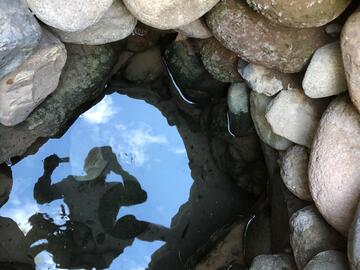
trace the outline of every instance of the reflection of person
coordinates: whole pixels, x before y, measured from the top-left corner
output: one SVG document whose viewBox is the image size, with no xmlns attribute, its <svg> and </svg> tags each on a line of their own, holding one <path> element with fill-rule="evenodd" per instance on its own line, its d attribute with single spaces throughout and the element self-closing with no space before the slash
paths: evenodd
<svg viewBox="0 0 360 270">
<path fill-rule="evenodd" d="M 44 173 L 35 185 L 34 196 L 38 203 L 42 204 L 63 198 L 70 210 L 68 223 L 61 227 L 57 225 L 50 219 L 38 214 L 30 218 L 33 228 L 29 233 L 29 237 L 34 241 L 45 238 L 48 242 L 46 249 L 54 255 L 54 261 L 62 267 L 67 268 L 86 268 L 90 267 L 103 268 L 109 267 L 113 259 L 123 252 L 124 248 L 132 244 L 135 237 L 145 241 L 166 240 L 168 229 L 159 225 L 137 220 L 134 215 L 127 215 L 115 220 L 121 206 L 129 206 L 146 202 L 147 194 L 141 187 L 136 178 L 124 170 L 118 162 L 115 155 L 110 147 L 95 147 L 89 152 L 84 165 L 85 176 L 70 176 L 55 184 L 51 184 L 51 176 L 61 162 L 67 162 L 68 158 L 62 159 L 55 155 L 47 157 L 44 162 Z M 124 182 L 106 182 L 105 178 L 111 171 L 121 176 Z M 41 252 L 40 248 L 35 253 Z"/>
</svg>

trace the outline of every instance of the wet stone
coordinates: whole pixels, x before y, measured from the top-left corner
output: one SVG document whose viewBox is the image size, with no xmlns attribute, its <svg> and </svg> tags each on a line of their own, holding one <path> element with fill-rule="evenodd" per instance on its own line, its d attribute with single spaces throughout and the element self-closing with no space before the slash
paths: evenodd
<svg viewBox="0 0 360 270">
<path fill-rule="evenodd" d="M 292 249 L 294 253 L 294 258 L 299 269 L 303 269 L 310 260 L 320 252 L 328 250 L 338 250 L 343 248 L 345 241 L 334 229 L 327 224 L 318 211 L 314 205 L 308 206 L 294 213 L 290 220 L 290 224 L 291 236 L 290 235 Z"/>
<path fill-rule="evenodd" d="M 296 145 L 291 147 L 287 150 L 282 158 L 281 163 L 281 174 L 283 181 L 286 186 L 294 195 L 303 200 L 312 201 L 312 198 L 310 193 L 308 177 L 308 168 L 309 154 L 306 148 L 301 146 Z"/>
<path fill-rule="evenodd" d="M 346 256 L 342 253 L 338 251 L 332 250 L 328 250 L 330 251 L 325 251 L 320 253 L 314 257 L 313 258 L 306 266 L 303 270 L 347 270 L 349 269 L 347 260 Z"/>
</svg>

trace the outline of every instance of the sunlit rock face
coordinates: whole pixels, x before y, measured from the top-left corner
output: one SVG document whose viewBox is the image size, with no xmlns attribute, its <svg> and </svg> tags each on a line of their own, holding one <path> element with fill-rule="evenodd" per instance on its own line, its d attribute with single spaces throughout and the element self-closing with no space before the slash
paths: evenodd
<svg viewBox="0 0 360 270">
<path fill-rule="evenodd" d="M 69 269 L 129 269 L 171 270 L 200 269 L 216 270 L 235 269 L 358 269 L 360 261 L 358 239 L 359 221 L 359 122 L 359 13 L 357 1 L 205 0 L 91 0 L 87 1 L 7 0 L 0 2 L 0 225 L 6 229 L 0 230 L 0 269 L 22 268 Z M 174 132 L 171 137 L 164 136 L 161 120 Z M 145 106 L 130 105 L 130 100 L 145 103 L 159 114 L 154 114 Z M 189 179 L 185 191 L 178 177 Z M 176 136 L 181 141 L 174 147 L 171 143 Z M 146 148 L 155 153 L 151 158 L 146 155 Z M 153 202 L 162 198 L 162 206 Z M 165 217 L 167 222 L 156 222 Z"/>
</svg>

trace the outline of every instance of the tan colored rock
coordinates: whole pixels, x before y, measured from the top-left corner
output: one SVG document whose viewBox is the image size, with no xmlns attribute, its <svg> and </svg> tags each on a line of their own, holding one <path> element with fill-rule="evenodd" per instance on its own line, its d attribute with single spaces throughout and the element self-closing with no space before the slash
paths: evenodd
<svg viewBox="0 0 360 270">
<path fill-rule="evenodd" d="M 124 77 L 130 81 L 135 82 L 148 82 L 152 81 L 156 79 L 161 75 L 162 75 L 164 71 L 164 67 L 162 59 L 161 52 L 159 47 L 154 47 L 148 50 L 135 54 L 129 61 L 129 63 L 124 72 Z"/>
<path fill-rule="evenodd" d="M 228 267 L 232 264 L 244 265 L 243 248 L 243 236 L 246 224 L 242 220 L 232 226 L 229 232 L 224 239 L 217 243 L 217 244 L 199 264 L 195 268 L 195 270 L 217 270 L 223 267 Z"/>
<path fill-rule="evenodd" d="M 81 31 L 73 32 L 67 32 L 53 28 L 52 29 L 55 34 L 64 42 L 77 44 L 96 45 L 104 44 L 124 39 L 132 33 L 135 28 L 137 21 L 135 17 L 128 11 L 124 5 L 121 0 L 114 0 L 112 5 L 105 13 L 98 22 Z"/>
<path fill-rule="evenodd" d="M 300 199 L 308 201 L 312 201 L 312 199 L 309 188 L 308 177 L 308 164 L 309 156 L 308 152 L 306 148 L 301 146 L 296 145 L 289 148 L 284 155 L 281 160 L 281 169 L 280 173 L 284 183 L 288 190 Z"/>
<path fill-rule="evenodd" d="M 244 80 L 246 81 L 251 89 L 257 92 L 268 96 L 272 96 L 283 90 L 294 88 L 299 86 L 299 81 L 295 75 L 282 73 L 278 71 L 261 66 L 249 63 L 251 64 L 246 65 L 238 70 Z"/>
<path fill-rule="evenodd" d="M 248 4 L 271 21 L 288 27 L 301 28 L 318 27 L 328 23 L 339 16 L 351 2 L 351 0 L 321 0 L 319 1 L 309 0 L 247 0 Z"/>
<path fill-rule="evenodd" d="M 257 64 L 286 73 L 295 73 L 301 71 L 306 65 L 315 50 L 328 42 L 328 37 L 323 28 L 294 29 L 277 25 L 269 21 L 264 17 L 251 9 L 245 1 L 227 0 L 221 2 L 206 15 L 207 23 L 213 34 L 224 46 L 233 51 L 246 61 Z"/>
<path fill-rule="evenodd" d="M 310 148 L 320 119 L 323 112 L 327 104 L 327 100 L 311 99 L 304 94 L 302 90 L 298 89 L 285 90 L 280 92 L 267 108 L 266 118 L 274 133 L 287 139 L 293 142 Z"/>
<path fill-rule="evenodd" d="M 175 29 L 177 32 L 187 37 L 201 39 L 205 39 L 209 38 L 213 35 L 212 34 L 205 23 L 202 19 L 198 19 L 190 23 Z"/>
<path fill-rule="evenodd" d="M 94 24 L 99 21 L 106 11 L 109 9 L 113 2 L 113 0 L 85 0 L 87 1 L 79 0 L 55 0 L 57 1 L 49 0 L 26 0 L 30 8 L 36 17 L 48 25 L 61 30 L 69 32 L 81 31 Z"/>
<path fill-rule="evenodd" d="M 190 23 L 200 18 L 217 4 L 220 0 L 186 0 L 188 1 L 178 0 L 123 0 L 124 3 L 133 15 L 142 22 L 150 26 L 160 29 L 173 29 L 181 27 Z"/>
<path fill-rule="evenodd" d="M 200 48 L 200 53 L 202 61 L 206 70 L 216 79 L 222 82 L 239 82 L 243 80 L 237 70 L 238 63 L 239 59 L 237 55 L 233 52 L 227 49 L 218 41 L 214 38 L 198 41 L 197 43 Z"/>
<path fill-rule="evenodd" d="M 250 96 L 250 110 L 252 118 L 254 122 L 255 129 L 261 140 L 273 148 L 277 150 L 286 150 L 292 143 L 288 140 L 278 135 L 273 132 L 270 125 L 267 121 L 265 117 L 267 107 L 272 100 L 272 98 L 265 95 L 261 94 L 251 91 Z"/>
<path fill-rule="evenodd" d="M 341 39 L 341 47 L 343 60 L 344 64 L 348 87 L 351 99 L 358 111 L 360 111 L 360 46 L 359 48 L 360 40 L 360 9 L 359 9 L 350 16 L 342 30 Z"/>
<path fill-rule="evenodd" d="M 340 97 L 333 101 L 326 110 L 320 122 L 314 141 L 309 162 L 309 176 L 310 190 L 314 201 L 317 207 L 327 222 L 344 235 L 347 235 L 351 223 L 354 216 L 360 193 L 360 172 L 358 164 L 360 157 L 360 117 L 355 108 L 347 97 Z"/>
<path fill-rule="evenodd" d="M 306 71 L 302 84 L 305 94 L 312 98 L 320 98 L 337 95 L 347 90 L 346 80 L 342 58 L 340 46 L 338 42 L 333 42 L 322 47 L 316 50 Z"/>
<path fill-rule="evenodd" d="M 65 46 L 53 35 L 49 31 L 44 30 L 39 46 L 26 62 L 14 71 L 5 76 L 0 82 L 0 123 L 7 126 L 14 126 L 25 120 L 34 109 L 51 93 L 55 90 L 58 85 L 61 72 L 65 64 L 67 56 Z"/>
</svg>

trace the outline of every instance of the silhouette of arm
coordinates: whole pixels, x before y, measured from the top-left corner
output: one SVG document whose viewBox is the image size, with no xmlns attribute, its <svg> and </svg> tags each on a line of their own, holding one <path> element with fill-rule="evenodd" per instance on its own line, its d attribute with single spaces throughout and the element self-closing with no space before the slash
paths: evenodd
<svg viewBox="0 0 360 270">
<path fill-rule="evenodd" d="M 51 178 L 53 173 L 60 163 L 69 160 L 67 159 L 61 159 L 56 155 L 51 155 L 44 160 L 44 171 L 43 175 L 39 178 L 37 183 L 35 184 L 34 191 L 34 197 L 37 203 L 42 204 L 48 203 L 54 200 L 62 198 L 62 197 L 55 185 L 51 184 L 52 180 Z"/>
</svg>

